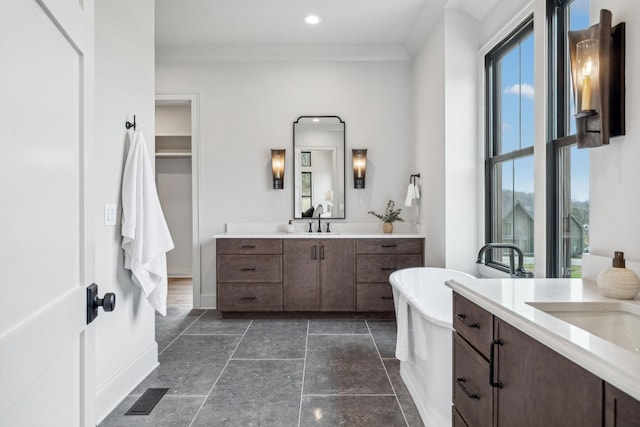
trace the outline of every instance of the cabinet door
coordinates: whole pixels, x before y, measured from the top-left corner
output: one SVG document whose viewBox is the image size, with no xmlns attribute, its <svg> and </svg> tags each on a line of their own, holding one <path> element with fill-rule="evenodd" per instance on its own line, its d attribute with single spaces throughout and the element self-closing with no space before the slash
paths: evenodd
<svg viewBox="0 0 640 427">
<path fill-rule="evenodd" d="M 640 401 L 636 400 L 630 396 L 605 382 L 605 427 L 637 427 L 640 423 Z"/>
<path fill-rule="evenodd" d="M 503 387 L 498 389 L 496 406 L 498 425 L 523 427 L 530 426 L 601 426 L 603 417 L 602 408 L 602 380 L 525 334 L 496 317 L 495 333 L 502 341 L 502 345 L 496 345 L 497 359 L 495 381 L 500 381 Z"/>
<path fill-rule="evenodd" d="M 285 311 L 315 311 L 319 310 L 319 250 L 318 241 L 313 239 L 283 239 L 283 306 Z"/>
<path fill-rule="evenodd" d="M 329 239 L 325 240 L 320 240 L 320 245 L 321 311 L 356 311 L 356 299 L 355 276 L 356 272 L 355 261 L 355 241 L 352 239 Z"/>
</svg>

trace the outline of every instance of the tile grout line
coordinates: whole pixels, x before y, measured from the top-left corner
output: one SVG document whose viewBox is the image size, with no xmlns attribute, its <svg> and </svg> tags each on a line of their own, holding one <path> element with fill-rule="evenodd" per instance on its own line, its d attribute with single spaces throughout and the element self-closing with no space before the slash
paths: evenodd
<svg viewBox="0 0 640 427">
<path fill-rule="evenodd" d="M 307 327 L 305 345 L 305 349 L 303 365 L 303 369 L 301 385 L 299 413 L 298 427 L 301 425 L 302 408 L 304 393 L 304 384 L 306 368 L 306 364 L 308 344 L 309 336 L 310 322 L 311 321 L 307 320 Z"/>
<path fill-rule="evenodd" d="M 234 349 L 214 383 L 204 399 L 198 410 L 194 416 L 188 427 L 191 427 L 204 406 L 207 400 L 223 374 L 236 351 L 253 322 L 253 320 L 251 320 L 244 333 L 236 345 Z"/>
<path fill-rule="evenodd" d="M 391 387 L 397 403 L 403 417 L 406 426 L 409 427 L 409 424 L 401 404 L 400 403 L 394 386 L 392 382 L 387 369 L 384 363 L 384 361 L 381 355 L 370 328 L 368 321 L 365 321 L 375 347 L 388 380 Z"/>
<path fill-rule="evenodd" d="M 210 310 L 205 310 L 204 312 L 195 319 L 187 326 L 166 346 L 158 353 L 158 357 L 159 356 L 171 345 L 182 335 L 183 335 L 186 330 L 190 327 L 206 313 Z"/>
<path fill-rule="evenodd" d="M 360 394 L 356 393 L 354 394 L 305 394 L 304 397 L 395 397 L 395 394 L 385 393 L 380 394 L 370 393 Z"/>
<path fill-rule="evenodd" d="M 300 361 L 305 359 L 303 358 L 236 358 L 233 360 L 238 361 Z"/>
<path fill-rule="evenodd" d="M 367 336 L 371 334 L 367 333 L 311 333 L 308 335 L 315 336 Z"/>
</svg>

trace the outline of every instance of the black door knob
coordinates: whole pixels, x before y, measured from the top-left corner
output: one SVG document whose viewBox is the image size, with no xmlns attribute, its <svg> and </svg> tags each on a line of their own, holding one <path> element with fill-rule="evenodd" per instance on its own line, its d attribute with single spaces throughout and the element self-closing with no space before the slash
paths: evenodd
<svg viewBox="0 0 640 427">
<path fill-rule="evenodd" d="M 98 307 L 102 306 L 105 311 L 110 312 L 114 310 L 116 301 L 116 297 L 114 293 L 106 293 L 103 298 L 98 298 L 98 286 L 94 283 L 87 287 L 87 324 L 91 323 L 98 315 Z"/>
<path fill-rule="evenodd" d="M 114 293 L 106 293 L 102 299 L 98 298 L 96 298 L 96 302 L 97 306 L 102 306 L 105 312 L 110 312 L 114 310 L 116 301 L 116 297 Z"/>
</svg>

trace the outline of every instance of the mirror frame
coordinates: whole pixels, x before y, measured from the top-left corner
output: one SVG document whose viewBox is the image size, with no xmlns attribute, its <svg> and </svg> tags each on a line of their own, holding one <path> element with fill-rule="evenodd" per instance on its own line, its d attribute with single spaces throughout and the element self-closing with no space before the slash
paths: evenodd
<svg viewBox="0 0 640 427">
<path fill-rule="evenodd" d="M 343 160 L 342 164 L 343 172 L 343 185 L 342 192 L 344 200 L 344 204 L 343 215 L 339 217 L 332 217 L 326 218 L 327 220 L 332 219 L 346 219 L 346 124 L 338 115 L 306 115 L 300 116 L 293 122 L 292 130 L 293 138 L 293 171 L 292 175 L 293 201 L 293 219 L 295 220 L 310 219 L 296 216 L 296 199 L 295 178 L 298 171 L 296 170 L 295 163 L 296 135 L 296 125 L 299 124 L 301 119 L 326 118 L 334 118 L 338 119 L 338 124 L 342 124 L 343 128 L 342 143 L 342 151 Z"/>
</svg>

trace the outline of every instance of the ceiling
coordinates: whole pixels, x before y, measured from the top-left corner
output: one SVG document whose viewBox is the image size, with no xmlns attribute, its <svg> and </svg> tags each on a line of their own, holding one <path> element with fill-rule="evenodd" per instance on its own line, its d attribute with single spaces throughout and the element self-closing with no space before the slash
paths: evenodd
<svg viewBox="0 0 640 427">
<path fill-rule="evenodd" d="M 187 49 L 191 52 L 254 51 L 258 48 L 265 49 L 290 49 L 294 50 L 307 49 L 344 49 L 348 47 L 352 53 L 359 48 L 370 52 L 372 48 L 385 49 L 401 49 L 407 54 L 415 46 L 419 47 L 427 33 L 424 27 L 434 23 L 443 7 L 461 8 L 477 19 L 482 19 L 496 0 L 186 0 L 155 0 L 156 47 L 160 55 Z M 309 14 L 316 14 L 323 20 L 315 26 L 306 24 L 302 19 Z"/>
</svg>

